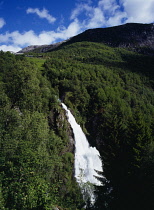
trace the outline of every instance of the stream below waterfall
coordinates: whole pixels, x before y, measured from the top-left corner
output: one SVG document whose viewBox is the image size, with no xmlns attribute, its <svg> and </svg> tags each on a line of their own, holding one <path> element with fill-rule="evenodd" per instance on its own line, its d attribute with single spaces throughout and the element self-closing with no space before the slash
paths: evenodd
<svg viewBox="0 0 154 210">
<path fill-rule="evenodd" d="M 94 189 L 94 185 L 99 186 L 103 185 L 102 184 L 96 177 L 100 177 L 100 176 L 97 172 L 97 171 L 102 172 L 103 170 L 102 166 L 102 162 L 100 158 L 100 154 L 98 150 L 94 147 L 90 146 L 87 139 L 80 126 L 76 121 L 74 117 L 71 113 L 70 111 L 64 103 L 62 103 L 62 106 L 65 111 L 69 122 L 72 128 L 74 134 L 75 142 L 75 161 L 74 165 L 75 171 L 75 177 L 81 189 L 81 191 L 83 195 L 84 200 L 86 200 L 88 196 L 89 198 L 91 203 L 94 203 L 95 201 Z"/>
</svg>

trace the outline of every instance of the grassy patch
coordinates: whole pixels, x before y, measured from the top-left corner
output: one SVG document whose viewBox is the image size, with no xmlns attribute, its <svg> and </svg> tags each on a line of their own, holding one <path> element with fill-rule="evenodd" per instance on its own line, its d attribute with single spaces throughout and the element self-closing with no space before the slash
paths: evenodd
<svg viewBox="0 0 154 210">
<path fill-rule="evenodd" d="M 31 61 L 36 64 L 39 69 L 42 70 L 43 69 L 43 65 L 46 60 L 47 59 L 33 57 L 27 57 L 28 60 Z"/>
</svg>

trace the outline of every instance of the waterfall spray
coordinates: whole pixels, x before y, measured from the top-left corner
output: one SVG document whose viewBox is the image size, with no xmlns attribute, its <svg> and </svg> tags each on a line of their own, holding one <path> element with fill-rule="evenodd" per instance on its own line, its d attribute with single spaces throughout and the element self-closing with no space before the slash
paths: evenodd
<svg viewBox="0 0 154 210">
<path fill-rule="evenodd" d="M 94 147 L 90 147 L 90 146 L 86 138 L 86 137 L 81 128 L 77 123 L 74 117 L 69 110 L 66 105 L 62 103 L 62 106 L 65 111 L 68 118 L 68 122 L 69 122 L 72 128 L 74 134 L 75 142 L 75 177 L 77 181 L 78 182 L 82 192 L 84 200 L 86 200 L 86 197 L 89 197 L 91 203 L 93 204 L 95 201 L 94 189 L 94 185 L 99 186 L 103 185 L 102 184 L 96 177 L 100 177 L 100 175 L 98 175 L 97 171 L 101 172 L 103 171 L 102 166 L 102 160 L 101 162 L 99 151 Z"/>
</svg>

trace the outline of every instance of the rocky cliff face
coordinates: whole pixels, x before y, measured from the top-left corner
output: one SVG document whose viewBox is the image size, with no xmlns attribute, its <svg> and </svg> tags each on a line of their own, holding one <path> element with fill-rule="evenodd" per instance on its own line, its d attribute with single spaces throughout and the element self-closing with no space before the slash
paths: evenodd
<svg viewBox="0 0 154 210">
<path fill-rule="evenodd" d="M 69 141 L 67 143 L 65 150 L 61 152 L 64 153 L 69 152 L 74 153 L 75 148 L 75 144 L 74 135 L 71 127 L 69 123 L 68 122 L 65 112 L 62 108 L 62 111 L 61 109 L 59 110 L 53 109 L 52 111 L 51 109 L 49 116 L 48 115 L 49 126 L 53 129 L 54 129 L 56 133 L 60 136 L 64 136 L 62 135 L 68 136 Z"/>
<path fill-rule="evenodd" d="M 61 41 L 63 42 L 54 43 L 56 44 L 46 45 L 32 45 L 22 49 L 22 50 L 17 53 L 24 53 L 33 52 L 42 53 L 50 51 L 56 48 L 61 45 L 61 44 L 65 42 L 66 41 Z"/>
</svg>

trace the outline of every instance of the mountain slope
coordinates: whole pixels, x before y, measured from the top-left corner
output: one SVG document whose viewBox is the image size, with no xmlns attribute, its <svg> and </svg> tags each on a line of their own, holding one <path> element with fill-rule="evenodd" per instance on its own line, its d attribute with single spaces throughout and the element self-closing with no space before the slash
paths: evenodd
<svg viewBox="0 0 154 210">
<path fill-rule="evenodd" d="M 154 185 L 154 169 L 153 165 L 154 157 L 154 134 L 153 130 L 154 120 L 154 60 L 153 56 L 142 55 L 120 48 L 109 47 L 103 44 L 92 42 L 86 42 L 82 41 L 66 45 L 58 49 L 46 54 L 52 57 L 43 64 L 45 69 L 44 73 L 57 91 L 60 98 L 72 110 L 81 126 L 82 125 L 88 136 L 89 142 L 99 150 L 104 166 L 104 175 L 110 182 L 108 183 L 102 180 L 104 187 L 98 190 L 98 200 L 94 209 L 120 210 L 153 209 L 153 200 L 152 195 L 154 192 L 153 183 Z M 109 193 L 108 189 L 113 189 Z"/>
<path fill-rule="evenodd" d="M 154 51 L 154 24 L 143 24 L 129 23 L 127 24 L 108 28 L 104 28 L 90 29 L 70 39 L 66 44 L 77 42 L 86 41 L 103 43 L 113 47 L 121 47 L 130 49 L 138 51 L 139 50 L 144 53 L 144 49 L 141 48 L 149 48 L 149 52 L 151 49 L 151 53 L 153 53 Z"/>
<path fill-rule="evenodd" d="M 51 51 L 55 49 L 72 43 L 85 41 L 103 43 L 113 47 L 119 47 L 126 48 L 130 50 L 136 51 L 140 53 L 147 54 L 154 54 L 154 24 L 143 24 L 133 23 L 129 23 L 127 24 L 113 27 L 105 28 L 99 28 L 86 30 L 86 31 L 63 42 L 55 43 L 57 44 L 38 46 L 30 46 L 20 51 L 20 53 L 23 52 L 23 53 L 32 51 L 41 53 L 42 52 L 46 52 Z"/>
<path fill-rule="evenodd" d="M 64 208 L 75 209 L 82 202 L 81 193 L 73 175 L 74 167 L 74 158 L 73 154 L 74 148 L 73 143 L 73 135 L 64 113 L 57 99 L 57 94 L 51 86 L 50 82 L 42 74 L 41 70 L 34 62 L 30 61 L 24 56 L 16 56 L 8 52 L 6 53 L 0 52 L 1 61 L 0 66 L 0 143 L 1 147 L 0 158 L 1 180 L 0 191 L 0 209 L 16 209 L 20 210 L 33 209 L 55 209 L 58 204 Z"/>
<path fill-rule="evenodd" d="M 21 53 L 36 52 L 43 53 L 54 49 L 61 45 L 61 44 L 65 42 L 66 41 L 61 41 L 63 42 L 54 43 L 56 44 L 46 45 L 32 45 L 24 48 L 17 53 Z"/>
</svg>

